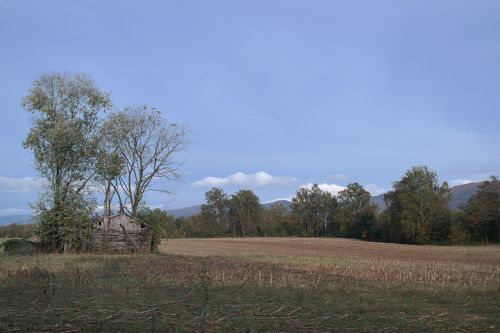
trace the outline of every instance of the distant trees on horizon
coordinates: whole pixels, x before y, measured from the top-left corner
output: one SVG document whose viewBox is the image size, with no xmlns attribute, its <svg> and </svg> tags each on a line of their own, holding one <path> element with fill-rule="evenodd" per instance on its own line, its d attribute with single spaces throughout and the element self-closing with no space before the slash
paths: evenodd
<svg viewBox="0 0 500 333">
<path fill-rule="evenodd" d="M 343 237 L 375 241 L 411 244 L 450 244 L 484 242 L 500 242 L 500 180 L 494 176 L 481 184 L 478 190 L 462 208 L 460 212 L 453 212 L 447 207 L 450 196 L 450 190 L 447 183 L 439 183 L 436 173 L 425 166 L 415 166 L 405 172 L 402 178 L 394 182 L 392 190 L 383 196 L 387 207 L 381 212 L 377 212 L 377 205 L 370 202 L 370 193 L 357 183 L 351 183 L 335 196 L 321 189 L 315 184 L 309 188 L 299 188 L 292 201 L 290 210 L 280 204 L 275 204 L 266 209 L 261 206 L 258 198 L 251 190 L 241 190 L 231 196 L 219 188 L 213 188 L 206 192 L 200 214 L 184 218 L 178 218 L 165 214 L 163 224 L 168 231 L 163 234 L 171 238 L 188 237 L 301 236 L 316 237 Z M 158 214 L 158 209 L 147 212 L 144 217 L 148 221 L 148 214 Z"/>
</svg>

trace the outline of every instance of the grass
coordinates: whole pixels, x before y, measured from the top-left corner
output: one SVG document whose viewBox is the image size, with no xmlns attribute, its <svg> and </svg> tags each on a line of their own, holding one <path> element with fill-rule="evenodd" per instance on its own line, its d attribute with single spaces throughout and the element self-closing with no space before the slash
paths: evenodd
<svg viewBox="0 0 500 333">
<path fill-rule="evenodd" d="M 112 256 L 82 255 L 0 256 L 0 332 L 28 331 L 79 332 L 144 332 L 235 331 L 246 332 L 274 331 L 313 332 L 336 331 L 348 332 L 451 331 L 463 332 L 478 331 L 498 331 L 500 324 L 499 247 L 409 247 L 331 239 L 257 239 L 171 240 L 163 242 L 161 255 L 116 255 Z M 397 268 L 404 274 L 424 269 L 426 264 L 446 268 L 449 280 L 409 278 L 405 280 L 389 272 Z M 362 271 L 376 268 L 377 263 L 381 265 L 379 270 L 369 274 Z"/>
</svg>

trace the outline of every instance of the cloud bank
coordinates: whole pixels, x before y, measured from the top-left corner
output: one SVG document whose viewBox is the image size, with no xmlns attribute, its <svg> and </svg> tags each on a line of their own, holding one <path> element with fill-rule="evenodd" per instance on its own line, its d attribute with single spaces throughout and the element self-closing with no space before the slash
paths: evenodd
<svg viewBox="0 0 500 333">
<path fill-rule="evenodd" d="M 191 185 L 198 187 L 217 187 L 234 186 L 257 187 L 286 186 L 290 186 L 297 182 L 296 177 L 288 177 L 274 176 L 263 171 L 252 174 L 246 174 L 241 171 L 223 178 L 215 177 L 205 177 Z"/>
</svg>

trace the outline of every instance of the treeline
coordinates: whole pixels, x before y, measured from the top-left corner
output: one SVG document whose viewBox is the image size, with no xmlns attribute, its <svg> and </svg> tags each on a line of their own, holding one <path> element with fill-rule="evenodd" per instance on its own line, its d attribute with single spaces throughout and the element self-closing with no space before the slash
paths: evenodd
<svg viewBox="0 0 500 333">
<path fill-rule="evenodd" d="M 335 196 L 321 189 L 316 184 L 309 188 L 301 188 L 297 191 L 289 209 L 280 204 L 275 204 L 267 209 L 261 207 L 258 197 L 251 190 L 241 190 L 229 196 L 221 188 L 214 188 L 205 193 L 205 202 L 202 206 L 201 213 L 187 218 L 175 218 L 161 210 L 143 211 L 140 216 L 158 230 L 159 237 L 228 237 L 263 236 L 329 236 L 354 238 L 375 241 L 415 244 L 440 244 L 486 242 L 500 242 L 500 181 L 495 176 L 480 185 L 478 190 L 462 208 L 459 212 L 453 212 L 447 207 L 451 194 L 447 183 L 439 183 L 436 173 L 425 166 L 416 166 L 407 171 L 401 179 L 393 183 L 393 189 L 384 195 L 386 209 L 379 213 L 376 205 L 370 202 L 370 193 L 357 183 L 352 183 Z"/>
<path fill-rule="evenodd" d="M 13 223 L 8 225 L 2 226 L 0 228 L 0 238 L 28 238 L 34 235 L 33 234 L 33 233 L 35 226 L 34 224 L 19 224 Z"/>
</svg>

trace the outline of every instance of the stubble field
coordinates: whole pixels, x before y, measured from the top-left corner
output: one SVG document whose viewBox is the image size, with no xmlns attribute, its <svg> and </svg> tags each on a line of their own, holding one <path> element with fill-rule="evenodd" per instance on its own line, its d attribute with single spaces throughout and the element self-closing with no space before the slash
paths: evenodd
<svg viewBox="0 0 500 333">
<path fill-rule="evenodd" d="M 115 331 L 140 332 L 236 331 L 247 332 L 314 332 L 337 331 L 346 332 L 453 331 L 457 332 L 486 331 L 497 332 L 500 327 L 500 246 L 452 247 L 420 246 L 374 243 L 342 239 L 282 238 L 227 239 L 163 239 L 159 255 L 54 255 L 9 257 L 0 255 L 0 331 L 110 332 Z"/>
</svg>

